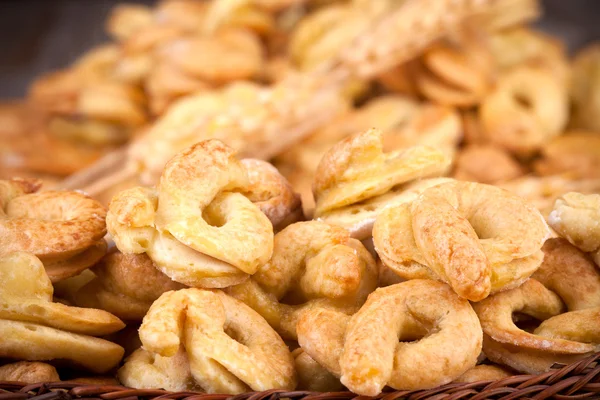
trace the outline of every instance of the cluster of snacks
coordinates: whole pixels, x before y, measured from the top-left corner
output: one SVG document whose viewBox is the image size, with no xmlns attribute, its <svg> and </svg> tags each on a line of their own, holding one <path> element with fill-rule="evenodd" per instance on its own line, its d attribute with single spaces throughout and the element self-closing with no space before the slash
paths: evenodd
<svg viewBox="0 0 600 400">
<path fill-rule="evenodd" d="M 25 144 L 33 138 L 57 149 L 40 154 L 39 148 L 8 143 L 0 152 L 0 165 L 11 169 L 6 176 L 32 174 L 68 175 L 86 166 L 118 144 L 129 140 L 135 142 L 112 170 L 130 185 L 138 183 L 155 184 L 166 162 L 178 152 L 199 141 L 211 138 L 221 139 L 245 155 L 263 159 L 272 158 L 336 116 L 367 91 L 369 84 L 386 65 L 400 63 L 416 55 L 431 42 L 455 29 L 468 17 L 492 9 L 488 1 L 455 0 L 410 2 L 386 0 L 374 4 L 361 0 L 325 2 L 316 0 L 274 1 L 222 1 L 162 0 L 153 8 L 136 5 L 121 5 L 113 11 L 106 26 L 115 42 L 92 50 L 68 68 L 41 78 L 34 83 L 24 106 L 30 118 L 33 113 L 39 122 L 33 130 L 16 127 Z M 347 27 L 327 33 L 332 24 L 312 26 L 311 20 L 331 7 L 347 9 L 361 23 L 341 42 L 334 31 L 345 32 Z M 98 178 L 97 165 L 78 178 L 61 184 L 62 188 L 81 189 Z M 317 65 L 305 66 L 297 56 L 298 48 L 320 48 Z M 110 190 L 102 197 L 99 192 L 107 189 L 104 182 L 88 190 L 106 203 L 115 192 Z M 17 110 L 7 106 L 7 116 L 18 119 Z M 64 163 L 65 158 L 73 161 L 60 170 L 55 167 Z M 413 28 L 419 30 L 420 36 L 405 34 Z M 356 44 L 358 51 L 347 52 Z M 104 167 L 115 163 L 99 162 Z"/>
<path fill-rule="evenodd" d="M 504 377 L 512 372 L 539 373 L 549 370 L 555 362 L 569 363 L 600 350 L 600 269 L 591 259 L 598 259 L 600 196 L 569 193 L 559 199 L 549 217 L 552 227 L 567 239 L 554 238 L 541 213 L 527 201 L 507 191 L 485 184 L 438 178 L 413 179 L 438 174 L 448 165 L 442 152 L 427 146 L 408 147 L 404 152 L 382 152 L 382 133 L 372 130 L 350 136 L 327 151 L 319 166 L 321 173 L 314 183 L 317 210 L 352 208 L 357 200 L 378 205 L 390 199 L 385 208 L 369 209 L 356 220 L 359 226 L 371 226 L 358 231 L 319 220 L 298 220 L 298 198 L 282 176 L 263 161 L 237 159 L 232 149 L 216 139 L 203 141 L 176 155 L 167 165 L 156 188 L 135 187 L 115 195 L 107 213 L 96 201 L 74 192 L 45 192 L 66 202 L 76 195 L 81 206 L 68 215 L 56 211 L 61 206 L 50 203 L 42 231 L 67 234 L 93 242 L 97 231 L 104 232 L 104 218 L 116 246 L 89 271 L 57 283 L 54 292 L 50 278 L 55 264 L 41 262 L 38 256 L 46 255 L 12 229 L 2 236 L 0 328 L 3 338 L 0 357 L 31 361 L 67 360 L 69 365 L 95 373 L 114 372 L 126 351 L 128 355 L 116 376 L 123 385 L 139 388 L 163 388 L 176 391 L 202 390 L 211 393 L 238 393 L 276 388 L 330 391 L 345 387 L 361 395 L 378 395 L 386 385 L 399 390 L 426 389 L 449 383 Z M 50 366 L 7 364 L 5 373 L 33 380 L 56 379 Z M 36 228 L 32 203 L 21 211 L 5 201 L 3 225 L 7 228 L 24 221 Z M 1 181 L 8 199 L 23 188 L 36 187 L 35 181 Z M 68 248 L 74 257 L 87 252 L 84 245 Z M 385 269 L 397 275 L 393 282 L 382 283 Z M 130 325 L 121 336 L 114 333 L 126 327 L 117 315 Z M 139 340 L 130 336 L 139 325 Z"/>
<path fill-rule="evenodd" d="M 0 142 L 1 173 L 0 195 L 0 359 L 17 361 L 0 366 L 0 378 L 34 382 L 74 378 L 120 383 L 130 387 L 232 394 L 270 389 L 332 391 L 347 388 L 361 395 L 377 395 L 387 386 L 399 390 L 426 389 L 453 382 L 499 379 L 519 372 L 535 374 L 548 371 L 554 363 L 569 363 L 600 350 L 600 194 L 600 159 L 594 71 L 600 59 L 595 46 L 583 51 L 571 65 L 560 43 L 522 25 L 540 15 L 537 1 L 401 0 L 240 0 L 203 2 L 164 0 L 154 7 L 119 5 L 107 24 L 115 43 L 92 51 L 67 70 L 39 79 L 31 88 L 31 104 L 0 109 L 0 137 L 21 137 L 22 142 Z M 41 191 L 37 174 L 66 175 L 115 145 L 131 139 L 131 144 L 70 181 L 71 187 L 90 173 L 96 199 L 77 191 Z M 57 146 L 60 160 L 41 162 L 26 141 L 35 138 Z M 109 168 L 127 177 L 116 185 L 96 167 L 111 165 L 117 153 L 126 157 Z"/>
</svg>

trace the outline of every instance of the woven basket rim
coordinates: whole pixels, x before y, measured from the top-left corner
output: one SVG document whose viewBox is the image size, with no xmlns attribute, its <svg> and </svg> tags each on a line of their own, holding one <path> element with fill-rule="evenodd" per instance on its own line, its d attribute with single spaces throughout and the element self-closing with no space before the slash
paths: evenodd
<svg viewBox="0 0 600 400">
<path fill-rule="evenodd" d="M 487 380 L 470 383 L 451 383 L 430 389 L 410 391 L 406 390 L 398 391 L 387 389 L 373 399 L 392 400 L 406 399 L 415 400 L 431 399 L 435 400 L 484 399 L 531 399 L 542 400 L 551 398 L 561 400 L 574 399 L 600 399 L 600 352 L 568 365 L 555 365 L 553 369 L 540 375 L 529 375 L 525 374 L 515 375 L 495 381 Z M 366 396 L 360 396 L 349 391 L 335 392 L 316 392 L 297 390 L 291 391 L 274 389 L 261 392 L 250 392 L 236 395 L 222 394 L 208 394 L 200 392 L 172 392 L 160 389 L 134 389 L 118 385 L 97 385 L 66 381 L 29 384 L 11 381 L 0 381 L 0 400 L 68 400 L 79 399 L 132 400 L 140 399 L 149 400 L 171 399 L 176 400 L 258 400 L 269 399 L 275 400 L 284 398 L 298 400 L 370 399 Z"/>
</svg>

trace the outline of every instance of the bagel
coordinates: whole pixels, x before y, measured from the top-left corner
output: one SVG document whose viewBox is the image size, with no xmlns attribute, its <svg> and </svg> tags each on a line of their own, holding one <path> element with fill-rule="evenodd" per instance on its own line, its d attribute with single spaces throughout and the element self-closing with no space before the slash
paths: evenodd
<svg viewBox="0 0 600 400">
<path fill-rule="evenodd" d="M 536 328 L 535 333 L 541 336 L 553 339 L 569 340 L 586 343 L 593 343 L 600 346 L 600 332 L 598 329 L 600 322 L 600 307 L 591 308 L 576 310 L 552 317 L 542 322 L 538 328 Z"/>
<path fill-rule="evenodd" d="M 277 163 L 295 167 L 312 176 L 324 154 L 339 141 L 357 132 L 365 131 L 376 125 L 384 134 L 384 149 L 386 145 L 387 132 L 395 132 L 398 127 L 403 127 L 413 119 L 418 109 L 418 103 L 404 96 L 388 95 L 378 97 L 355 109 L 348 110 L 303 140 L 300 146 L 293 147 L 285 151 L 277 157 Z"/>
<path fill-rule="evenodd" d="M 368 25 L 372 17 L 364 7 L 359 7 L 355 4 L 333 4 L 317 11 L 302 19 L 292 33 L 289 40 L 288 50 L 291 59 L 300 70 L 308 71 L 317 67 L 322 64 L 332 60 L 343 47 L 351 43 Z"/>
<path fill-rule="evenodd" d="M 106 23 L 106 31 L 114 38 L 120 40 L 125 40 L 137 31 L 151 24 L 152 22 L 152 10 L 148 7 L 143 5 L 123 4 L 119 4 L 112 9 Z"/>
<path fill-rule="evenodd" d="M 155 45 L 151 54 L 153 62 L 149 68 L 147 79 L 150 97 L 150 108 L 154 114 L 160 115 L 179 99 L 192 94 L 236 81 L 250 80 L 258 76 L 265 64 L 264 49 L 259 37 L 253 32 L 246 29 L 238 29 L 230 27 L 225 27 L 218 31 L 212 32 L 207 35 L 189 35 L 182 32 L 171 34 Z M 215 57 L 206 58 L 203 54 L 214 54 Z M 138 57 L 144 53 L 138 52 Z"/>
<path fill-rule="evenodd" d="M 253 33 L 249 31 L 236 29 L 224 29 L 207 37 L 195 36 L 181 37 L 164 44 L 159 50 L 159 60 L 164 60 L 190 77 L 203 80 L 209 83 L 221 84 L 237 80 L 246 80 L 256 76 L 263 67 L 264 61 L 263 50 L 259 38 Z M 216 55 L 209 58 L 200 56 L 208 53 Z"/>
<path fill-rule="evenodd" d="M 46 75 L 36 80 L 30 89 L 30 98 L 32 102 L 50 115 L 48 128 L 51 134 L 60 139 L 75 142 L 81 142 L 94 146 L 102 146 L 119 144 L 128 140 L 136 129 L 143 125 L 147 119 L 145 108 L 145 97 L 141 89 L 127 82 L 116 81 L 110 77 L 111 68 L 116 65 L 120 50 L 115 46 L 104 46 L 89 53 L 68 69 Z"/>
<path fill-rule="evenodd" d="M 419 145 L 435 147 L 451 159 L 454 155 L 458 144 L 461 138 L 460 119 L 456 111 L 450 108 L 433 104 L 425 104 L 421 106 L 408 98 L 395 95 L 376 97 L 364 105 L 341 115 L 330 123 L 307 138 L 301 144 L 282 153 L 276 159 L 276 164 L 282 173 L 292 181 L 295 188 L 307 193 L 303 197 L 304 209 L 312 212 L 314 201 L 310 186 L 307 182 L 312 182 L 315 176 L 323 171 L 316 172 L 321 159 L 339 141 L 357 132 L 365 131 L 376 125 L 382 131 L 383 151 L 396 151 Z M 351 222 L 340 222 L 353 233 L 354 237 L 361 239 L 370 234 L 372 222 L 366 224 L 365 232 L 354 232 Z M 346 218 L 360 223 L 363 219 L 342 209 L 340 213 Z"/>
</svg>

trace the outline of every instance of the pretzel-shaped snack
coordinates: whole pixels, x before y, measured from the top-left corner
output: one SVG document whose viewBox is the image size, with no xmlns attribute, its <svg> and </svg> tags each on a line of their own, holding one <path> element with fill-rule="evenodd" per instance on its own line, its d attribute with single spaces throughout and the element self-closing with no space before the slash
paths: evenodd
<svg viewBox="0 0 600 400">
<path fill-rule="evenodd" d="M 354 135 L 338 143 L 325 154 L 316 171 L 313 189 L 316 202 L 315 217 L 327 222 L 329 214 L 335 211 L 344 212 L 354 204 L 364 201 L 372 201 L 378 196 L 386 194 L 395 187 L 423 178 L 441 175 L 449 165 L 449 160 L 441 151 L 425 146 L 417 146 L 384 154 L 382 133 L 374 128 L 366 132 Z M 353 227 L 358 221 L 349 218 L 347 228 L 351 228 L 357 237 L 363 239 L 369 236 L 370 226 L 365 229 L 363 226 Z M 375 212 L 381 210 L 385 204 L 381 204 Z"/>
<path fill-rule="evenodd" d="M 340 309 L 346 312 L 351 312 L 364 303 L 369 293 L 373 291 L 377 284 L 377 268 L 373 257 L 358 240 L 350 238 L 348 232 L 342 228 L 315 221 L 294 223 L 275 235 L 275 246 L 271 260 L 260 268 L 249 280 L 241 284 L 227 288 L 227 293 L 249 305 L 267 320 L 270 325 L 284 338 L 296 339 L 296 323 L 301 314 L 307 310 L 316 307 Z"/>
<path fill-rule="evenodd" d="M 373 231 L 375 248 L 384 263 L 405 279 L 425 278 L 441 280 L 450 284 L 459 296 L 474 301 L 480 301 L 492 293 L 518 286 L 530 276 L 541 264 L 543 256 L 541 248 L 550 231 L 539 211 L 515 195 L 493 186 L 471 182 L 454 181 L 436 186 L 427 190 L 413 202 L 384 210 L 377 218 Z"/>
<path fill-rule="evenodd" d="M 481 350 L 482 332 L 476 315 L 467 301 L 459 298 L 450 287 L 442 283 L 429 280 L 414 280 L 378 289 L 372 293 L 359 312 L 351 317 L 332 310 L 316 309 L 306 312 L 298 323 L 299 342 L 304 351 L 333 374 L 341 378 L 341 382 L 353 392 L 361 395 L 374 396 L 379 394 L 386 385 L 398 390 L 411 390 L 432 388 L 452 381 L 474 366 Z M 402 340 L 418 340 L 407 343 Z"/>
<path fill-rule="evenodd" d="M 559 296 L 534 279 L 529 279 L 519 287 L 494 295 L 473 305 L 480 319 L 484 334 L 483 351 L 490 360 L 503 364 L 522 372 L 536 374 L 550 370 L 554 362 L 570 363 L 578 359 L 583 358 L 600 349 L 600 338 L 597 333 L 598 313 L 594 319 L 581 318 L 581 312 L 589 317 L 596 309 L 575 310 L 562 314 L 564 306 Z M 530 334 L 516 326 L 511 315 L 515 312 L 524 313 L 544 322 Z M 554 333 L 556 326 L 581 330 L 576 333 L 561 331 Z M 574 320 L 578 321 L 585 320 L 590 321 L 590 324 L 570 324 Z M 550 322 L 545 327 L 546 321 Z"/>
<path fill-rule="evenodd" d="M 233 150 L 218 140 L 208 140 L 199 143 L 175 156 L 166 166 L 157 189 L 133 188 L 116 195 L 111 202 L 107 219 L 108 228 L 120 250 L 124 253 L 147 253 L 161 271 L 172 279 L 189 286 L 206 287 L 224 287 L 244 281 L 271 257 L 273 243 L 272 224 L 259 208 L 241 193 L 248 188 L 249 181 L 246 169 L 236 158 Z"/>
<path fill-rule="evenodd" d="M 12 253 L 0 257 L 0 279 L 3 285 L 0 291 L 0 336 L 4 339 L 0 344 L 0 357 L 4 357 L 28 360 L 40 360 L 67 359 L 92 371 L 102 373 L 116 366 L 123 356 L 123 348 L 106 340 L 94 337 L 106 335 L 121 330 L 125 326 L 118 318 L 103 310 L 70 307 L 52 302 L 53 288 L 41 262 L 33 255 L 26 253 Z"/>
<path fill-rule="evenodd" d="M 292 356 L 282 340 L 260 315 L 244 304 L 219 291 L 209 291 L 197 289 L 184 289 L 163 294 L 152 306 L 140 328 L 140 338 L 146 351 L 164 357 L 175 357 L 183 344 L 188 359 L 191 374 L 199 386 L 210 393 L 222 393 L 235 394 L 253 390 L 258 391 L 270 389 L 292 389 L 296 385 L 296 380 Z"/>
<path fill-rule="evenodd" d="M 11 180 L 0 180 L 0 255 L 20 251 L 28 252 L 37 256 L 43 261 L 50 279 L 55 282 L 78 274 L 98 261 L 106 252 L 106 243 L 103 238 L 106 233 L 106 226 L 105 222 L 106 210 L 100 203 L 79 192 L 57 191 L 37 192 L 42 184 L 38 180 L 13 179 Z"/>
<path fill-rule="evenodd" d="M 594 194 L 585 195 L 577 192 L 569 192 L 556 200 L 554 207 L 548 218 L 549 225 L 560 235 L 565 238 L 571 243 L 583 251 L 590 253 L 594 259 L 597 265 L 600 265 L 600 227 L 598 223 L 600 220 L 600 194 Z"/>
<path fill-rule="evenodd" d="M 146 254 L 125 254 L 118 252 L 114 252 L 104 257 L 92 270 L 96 277 L 79 289 L 74 295 L 73 301 L 77 306 L 102 309 L 108 311 L 122 319 L 128 320 L 141 321 L 154 301 L 160 297 L 164 292 L 181 289 L 185 286 L 172 280 L 160 272 Z"/>
</svg>

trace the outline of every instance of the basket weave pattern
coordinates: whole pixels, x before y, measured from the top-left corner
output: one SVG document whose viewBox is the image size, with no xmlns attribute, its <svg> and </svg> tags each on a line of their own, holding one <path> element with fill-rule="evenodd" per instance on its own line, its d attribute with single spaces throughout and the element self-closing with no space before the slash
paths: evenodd
<svg viewBox="0 0 600 400">
<path fill-rule="evenodd" d="M 504 400 L 519 399 L 533 399 L 537 400 L 550 399 L 564 400 L 571 399 L 600 399 L 600 352 L 587 358 L 567 366 L 563 366 L 540 375 L 518 375 L 497 381 L 483 381 L 472 383 L 452 383 L 428 390 L 406 391 L 385 391 L 375 398 L 383 400 L 419 400 L 500 399 Z M 302 391 L 269 390 L 262 392 L 251 392 L 233 396 L 222 394 L 208 394 L 193 392 L 171 392 L 160 390 L 131 389 L 120 386 L 93 386 L 67 382 L 45 383 L 28 385 L 16 382 L 0 382 L 0 400 L 151 400 L 169 399 L 178 400 L 273 400 L 283 399 L 300 400 L 366 399 L 367 397 L 348 392 L 336 392 L 322 393 Z"/>
</svg>

